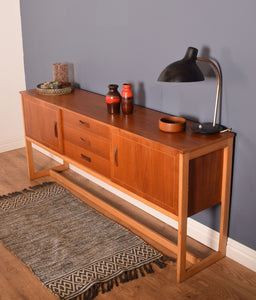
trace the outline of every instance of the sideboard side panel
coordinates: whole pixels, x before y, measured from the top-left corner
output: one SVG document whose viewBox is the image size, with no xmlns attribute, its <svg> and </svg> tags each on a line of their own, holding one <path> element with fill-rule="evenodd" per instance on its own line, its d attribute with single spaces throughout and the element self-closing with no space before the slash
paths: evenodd
<svg viewBox="0 0 256 300">
<path fill-rule="evenodd" d="M 188 215 L 190 216 L 199 212 L 207 208 L 215 205 L 221 202 L 222 175 L 223 161 L 223 149 L 212 152 L 206 155 L 190 160 L 189 167 L 189 192 Z"/>
</svg>

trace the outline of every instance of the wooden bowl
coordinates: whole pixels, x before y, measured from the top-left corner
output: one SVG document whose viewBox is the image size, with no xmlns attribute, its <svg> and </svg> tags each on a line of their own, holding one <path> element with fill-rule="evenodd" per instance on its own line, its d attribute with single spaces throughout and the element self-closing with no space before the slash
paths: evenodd
<svg viewBox="0 0 256 300">
<path fill-rule="evenodd" d="M 161 118 L 159 121 L 159 128 L 161 131 L 168 132 L 180 132 L 185 130 L 186 120 L 185 118 L 174 116 L 168 116 Z"/>
</svg>

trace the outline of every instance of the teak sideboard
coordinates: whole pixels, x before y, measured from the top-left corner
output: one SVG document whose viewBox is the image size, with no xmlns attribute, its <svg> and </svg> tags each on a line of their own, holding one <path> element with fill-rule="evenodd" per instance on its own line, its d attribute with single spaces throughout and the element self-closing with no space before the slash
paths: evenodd
<svg viewBox="0 0 256 300">
<path fill-rule="evenodd" d="M 69 163 L 85 171 L 170 217 L 178 222 L 178 230 L 177 245 L 160 238 L 148 229 L 127 218 L 127 222 L 149 234 L 151 238 L 155 239 L 177 253 L 177 282 L 182 281 L 225 256 L 227 239 L 230 197 L 232 161 L 234 133 L 229 132 L 221 133 L 209 136 L 199 135 L 190 129 L 193 122 L 187 121 L 186 130 L 178 133 L 166 133 L 159 130 L 158 123 L 166 114 L 135 105 L 133 114 L 128 115 L 118 114 L 114 115 L 108 114 L 104 96 L 90 92 L 76 89 L 70 94 L 58 96 L 49 96 L 39 95 L 35 89 L 21 92 L 29 177 L 33 179 L 47 175 L 60 179 L 62 170 L 69 168 Z M 219 249 L 208 257 L 200 261 L 187 251 L 187 218 L 221 202 L 221 211 Z M 35 172 L 33 163 L 32 144 L 36 144 L 61 158 L 64 163 L 52 169 Z M 192 266 L 187 267 L 186 260 L 193 262 Z M 70 182 L 70 187 L 80 189 Z M 112 210 L 107 205 L 101 204 L 107 209 Z M 62 181 L 69 186 L 69 181 Z"/>
</svg>

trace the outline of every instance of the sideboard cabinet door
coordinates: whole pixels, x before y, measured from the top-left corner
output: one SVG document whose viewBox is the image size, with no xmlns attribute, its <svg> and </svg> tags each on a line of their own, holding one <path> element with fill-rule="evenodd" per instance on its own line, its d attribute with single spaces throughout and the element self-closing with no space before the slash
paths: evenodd
<svg viewBox="0 0 256 300">
<path fill-rule="evenodd" d="M 60 153 L 63 153 L 61 125 L 60 118 L 60 110 L 56 107 L 44 103 L 42 104 L 38 101 L 36 101 L 32 98 L 28 96 L 23 95 L 22 99 L 23 107 L 24 118 L 25 132 L 26 136 L 31 138 L 48 147 Z"/>
<path fill-rule="evenodd" d="M 159 206 L 177 215 L 178 203 L 178 156 L 172 153 L 162 152 L 154 147 L 154 142 L 144 144 L 144 143 L 137 140 L 114 134 L 113 137 L 113 165 L 112 180 L 120 185 Z"/>
</svg>

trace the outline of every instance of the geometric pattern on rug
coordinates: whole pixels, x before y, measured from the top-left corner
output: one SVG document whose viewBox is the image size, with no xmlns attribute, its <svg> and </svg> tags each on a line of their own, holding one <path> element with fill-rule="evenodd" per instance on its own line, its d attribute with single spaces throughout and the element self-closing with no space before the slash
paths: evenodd
<svg viewBox="0 0 256 300">
<path fill-rule="evenodd" d="M 136 263 L 140 265 L 145 265 L 144 257 L 153 257 L 157 254 L 153 248 L 148 246 L 145 242 L 136 247 L 125 252 L 119 253 L 104 259 L 105 260 L 100 260 L 84 268 L 77 270 L 58 279 L 53 280 L 50 282 L 46 282 L 45 285 L 49 288 L 56 294 L 60 295 L 60 297 L 66 299 L 71 294 L 76 297 L 77 291 L 79 291 L 79 294 L 83 293 L 92 287 L 96 283 L 105 282 L 111 280 L 114 273 L 116 277 L 121 274 L 126 270 L 131 270 Z M 129 281 L 124 279 L 123 279 L 122 282 Z"/>
<path fill-rule="evenodd" d="M 104 216 L 78 199 L 64 188 L 56 183 L 52 182 L 25 189 L 21 192 L 0 196 L 0 239 L 6 247 L 18 257 L 41 281 L 54 294 L 61 299 L 94 299 L 100 292 L 105 293 L 121 283 L 135 279 L 148 273 L 153 273 L 152 263 L 161 268 L 165 267 L 165 260 L 172 260 L 165 257 L 158 251 L 141 239 L 122 226 Z"/>
</svg>

